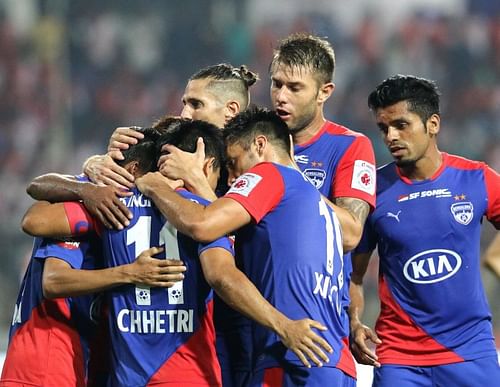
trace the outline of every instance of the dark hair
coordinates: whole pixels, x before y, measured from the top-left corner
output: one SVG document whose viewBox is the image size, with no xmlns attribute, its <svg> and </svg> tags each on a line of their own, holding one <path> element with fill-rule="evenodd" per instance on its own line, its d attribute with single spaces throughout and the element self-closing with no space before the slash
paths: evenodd
<svg viewBox="0 0 500 387">
<path fill-rule="evenodd" d="M 132 161 L 137 161 L 139 165 L 139 169 L 144 173 L 156 171 L 157 169 L 158 152 L 157 147 L 157 142 L 160 138 L 161 132 L 154 128 L 137 128 L 136 130 L 144 134 L 144 138 L 136 144 L 130 145 L 128 149 L 122 151 L 124 158 L 123 160 L 118 160 L 116 163 L 122 167 Z"/>
<path fill-rule="evenodd" d="M 408 110 L 419 115 L 424 123 L 434 114 L 440 114 L 440 94 L 434 81 L 409 75 L 396 75 L 385 80 L 372 91 L 368 98 L 368 105 L 370 109 L 374 111 L 378 109 L 393 105 L 401 101 L 407 101 Z"/>
<path fill-rule="evenodd" d="M 205 153 L 206 157 L 214 157 L 214 168 L 219 168 L 225 164 L 225 148 L 222 135 L 221 130 L 214 125 L 204 121 L 196 120 L 193 121 L 181 119 L 177 126 L 171 128 L 167 132 L 162 134 L 158 141 L 158 150 L 164 145 L 169 144 L 174 145 L 184 151 L 193 153 L 196 151 L 197 139 L 202 136 L 205 146 Z"/>
<path fill-rule="evenodd" d="M 153 128 L 157 130 L 162 134 L 173 130 L 182 123 L 182 122 L 188 120 L 178 116 L 166 115 L 162 117 L 153 122 L 152 127 Z"/>
<path fill-rule="evenodd" d="M 317 77 L 321 84 L 332 81 L 335 68 L 335 56 L 333 48 L 327 40 L 313 35 L 302 33 L 293 34 L 280 41 L 278 47 L 274 51 L 273 58 L 268 71 L 272 74 L 279 65 L 284 65 L 293 69 L 303 67 L 310 69 Z"/>
<path fill-rule="evenodd" d="M 226 145 L 239 144 L 243 149 L 248 150 L 254 138 L 260 134 L 264 134 L 270 142 L 281 147 L 288 155 L 290 151 L 290 137 L 289 130 L 285 122 L 273 111 L 263 108 L 253 106 L 232 118 L 224 127 L 223 133 Z"/>
<path fill-rule="evenodd" d="M 206 86 L 210 89 L 214 90 L 217 95 L 222 94 L 232 93 L 234 98 L 238 97 L 240 104 L 242 104 L 242 109 L 246 109 L 250 101 L 249 88 L 251 86 L 259 79 L 257 74 L 251 71 L 244 65 L 242 65 L 238 68 L 226 63 L 219 63 L 221 64 L 214 65 L 201 69 L 190 77 L 189 80 L 208 79 L 212 81 Z"/>
</svg>

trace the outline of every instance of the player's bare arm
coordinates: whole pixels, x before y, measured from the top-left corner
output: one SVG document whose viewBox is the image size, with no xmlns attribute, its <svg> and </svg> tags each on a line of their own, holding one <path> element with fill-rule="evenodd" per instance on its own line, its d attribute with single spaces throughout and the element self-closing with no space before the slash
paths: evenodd
<svg viewBox="0 0 500 387">
<path fill-rule="evenodd" d="M 324 197 L 325 200 L 329 206 L 333 208 L 338 218 L 342 228 L 343 244 L 344 251 L 349 251 L 355 248 L 358 244 L 362 235 L 364 224 L 369 213 L 370 205 L 366 202 L 357 198 L 343 197 L 335 198 L 334 203 Z"/>
<path fill-rule="evenodd" d="M 38 201 L 29 208 L 22 219 L 22 228 L 24 232 L 32 236 L 55 238 L 63 238 L 72 236 L 72 231 L 65 212 L 64 205 L 61 203 L 50 203 L 46 201 Z"/>
<path fill-rule="evenodd" d="M 113 186 L 123 190 L 131 189 L 134 185 L 134 176 L 129 173 L 126 169 L 119 166 L 109 154 L 104 155 L 95 155 L 88 158 L 83 165 L 83 171 L 93 183 Z"/>
<path fill-rule="evenodd" d="M 136 185 L 141 192 L 152 199 L 156 206 L 168 220 L 171 224 L 181 232 L 200 242 L 210 242 L 230 233 L 235 230 L 251 222 L 251 217 L 244 207 L 232 199 L 224 198 L 218 199 L 207 207 L 183 198 L 174 191 L 169 185 L 165 177 L 159 172 L 154 173 L 147 173 L 136 180 Z"/>
<path fill-rule="evenodd" d="M 160 172 L 165 176 L 171 179 L 182 179 L 186 188 L 191 192 L 208 200 L 213 201 L 218 199 L 211 187 L 203 170 L 205 162 L 205 146 L 202 138 L 200 137 L 197 142 L 197 147 L 195 153 L 185 152 L 174 146 L 167 144 L 162 147 L 162 155 L 159 160 L 158 165 Z"/>
<path fill-rule="evenodd" d="M 376 367 L 381 367 L 376 354 L 366 345 L 366 341 L 369 340 L 376 344 L 381 344 L 380 340 L 372 329 L 362 323 L 361 318 L 364 308 L 364 303 L 363 280 L 372 252 L 367 253 L 360 253 L 352 255 L 353 270 L 349 289 L 351 301 L 349 308 L 351 339 L 351 351 L 358 362 L 362 364 L 372 365 Z"/>
<path fill-rule="evenodd" d="M 38 200 L 46 200 L 52 202 L 77 201 L 81 200 L 90 213 L 107 227 L 112 228 L 121 229 L 129 224 L 129 220 L 131 215 L 128 209 L 119 199 L 119 197 L 130 196 L 131 192 L 122 190 L 111 186 L 101 186 L 88 182 L 79 181 L 72 176 L 50 173 L 36 178 L 31 182 L 27 189 L 29 195 Z"/>
<path fill-rule="evenodd" d="M 206 249 L 200 256 L 200 259 L 205 277 L 208 283 L 229 306 L 260 324 L 276 332 L 280 337 L 284 345 L 294 352 L 306 367 L 311 367 L 310 361 L 319 366 L 329 361 L 327 354 L 332 352 L 331 346 L 313 330 L 324 330 L 328 329 L 320 323 L 311 319 L 291 320 L 276 309 L 265 299 L 249 279 L 236 267 L 233 256 L 227 251 L 221 248 Z"/>
<path fill-rule="evenodd" d="M 158 247 L 153 247 L 142 252 L 133 263 L 110 268 L 95 270 L 74 269 L 65 261 L 58 258 L 46 258 L 44 265 L 42 287 L 44 297 L 49 299 L 53 298 L 72 297 L 103 291 L 119 285 L 129 284 L 142 285 L 154 287 L 170 287 L 184 278 L 185 266 L 179 260 L 169 260 L 152 258 L 165 249 Z"/>
<path fill-rule="evenodd" d="M 115 129 L 111 136 L 109 141 L 108 146 L 107 152 L 110 157 L 116 160 L 123 160 L 124 158 L 120 150 L 126 150 L 131 145 L 137 144 L 139 140 L 143 139 L 143 134 L 135 129 L 137 127 L 131 126 L 133 127 L 119 127 Z"/>
<path fill-rule="evenodd" d="M 493 272 L 500 279 L 500 234 L 497 234 L 488 247 L 484 255 L 484 262 L 485 266 Z"/>
</svg>

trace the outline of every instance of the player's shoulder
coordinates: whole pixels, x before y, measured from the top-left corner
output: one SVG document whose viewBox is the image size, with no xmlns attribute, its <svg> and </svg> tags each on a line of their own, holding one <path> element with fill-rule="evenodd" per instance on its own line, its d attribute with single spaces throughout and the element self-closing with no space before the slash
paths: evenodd
<svg viewBox="0 0 500 387">
<path fill-rule="evenodd" d="M 465 170 L 474 170 L 483 169 L 487 168 L 487 164 L 482 161 L 473 160 L 460 156 L 441 152 L 447 167 Z"/>
<path fill-rule="evenodd" d="M 330 134 L 348 136 L 355 138 L 363 139 L 367 139 L 368 141 L 368 137 L 362 133 L 351 129 L 347 127 L 337 123 L 331 121 L 327 121 L 325 125 L 325 132 Z"/>
<path fill-rule="evenodd" d="M 400 179 L 395 162 L 392 162 L 381 166 L 377 168 L 377 192 L 383 191 L 389 186 L 393 185 L 396 181 L 400 180 Z"/>
<path fill-rule="evenodd" d="M 186 199 L 190 200 L 203 205 L 207 205 L 210 204 L 210 201 L 189 191 L 185 189 L 179 189 L 175 191 L 180 195 Z"/>
</svg>

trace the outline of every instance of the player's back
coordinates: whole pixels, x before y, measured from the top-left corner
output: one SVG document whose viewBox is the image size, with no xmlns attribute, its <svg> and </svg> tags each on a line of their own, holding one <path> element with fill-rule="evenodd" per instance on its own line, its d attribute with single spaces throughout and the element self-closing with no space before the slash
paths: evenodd
<svg viewBox="0 0 500 387">
<path fill-rule="evenodd" d="M 341 306 L 340 298 L 343 281 L 342 240 L 338 219 L 322 198 L 317 189 L 296 170 L 276 164 L 262 163 L 250 170 L 251 174 L 266 176 L 269 184 L 281 186 L 283 191 L 275 197 L 269 206 L 270 210 L 262 218 L 238 231 L 236 235 L 236 255 L 240 254 L 243 259 L 245 272 L 265 297 L 279 310 L 292 319 L 312 318 L 328 326 L 328 331 L 321 333 L 334 349 L 331 361 L 327 366 L 337 366 L 339 362 L 347 361 L 353 372 L 354 365 L 351 357 L 342 351 L 346 347 L 342 341 L 344 337 L 342 324 L 344 311 Z M 278 358 L 284 357 L 286 361 L 299 365 L 297 357 L 289 351 L 285 351 L 278 337 L 266 329 L 254 324 L 254 345 L 257 368 L 273 366 Z M 351 360 L 339 359 L 346 355 Z"/>
<path fill-rule="evenodd" d="M 75 268 L 95 269 L 98 265 L 95 248 L 99 245 L 91 238 L 87 241 L 64 242 L 39 238 L 35 238 L 32 256 L 24 277 L 15 307 L 10 333 L 9 345 L 3 369 L 0 385 L 7 383 L 17 383 L 29 385 L 67 385 L 84 386 L 87 375 L 87 368 L 89 356 L 89 345 L 96 331 L 97 326 L 92 320 L 91 311 L 95 295 L 67 298 L 47 299 L 43 296 L 42 277 L 46 258 L 54 257 L 63 260 Z"/>
<path fill-rule="evenodd" d="M 112 385 L 142 386 L 157 383 L 170 383 L 218 385 L 220 372 L 215 355 L 212 316 L 212 291 L 204 279 L 199 260 L 199 244 L 172 229 L 151 201 L 135 189 L 134 196 L 122 199 L 133 215 L 130 225 L 122 231 L 104 230 L 103 239 L 106 259 L 109 266 L 115 266 L 132 262 L 142 251 L 151 247 L 165 245 L 167 258 L 180 258 L 187 267 L 184 280 L 169 289 L 125 285 L 110 291 L 110 325 L 112 345 Z M 203 348 L 203 359 L 200 359 L 198 348 Z M 181 193 L 186 197 L 193 197 L 186 190 Z"/>
</svg>

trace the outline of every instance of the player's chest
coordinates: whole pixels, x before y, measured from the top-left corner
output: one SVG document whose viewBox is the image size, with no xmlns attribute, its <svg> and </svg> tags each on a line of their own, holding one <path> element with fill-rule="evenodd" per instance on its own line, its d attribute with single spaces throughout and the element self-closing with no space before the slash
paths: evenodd
<svg viewBox="0 0 500 387">
<path fill-rule="evenodd" d="M 297 164 L 305 177 L 319 190 L 326 196 L 329 196 L 329 192 L 323 192 L 330 190 L 332 178 L 335 174 L 336 168 L 342 155 L 339 149 L 322 147 L 311 147 L 299 149 L 294 156 Z"/>
<path fill-rule="evenodd" d="M 419 185 L 410 185 L 399 182 L 395 184 L 389 189 L 378 193 L 376 210 L 373 215 L 373 221 L 378 234 L 390 240 L 407 240 L 412 238 L 420 239 L 427 236 L 443 235 L 449 233 L 459 236 L 465 236 L 479 227 L 481 219 L 486 210 L 486 195 L 481 186 L 451 181 L 443 183 L 435 182 Z"/>
</svg>

